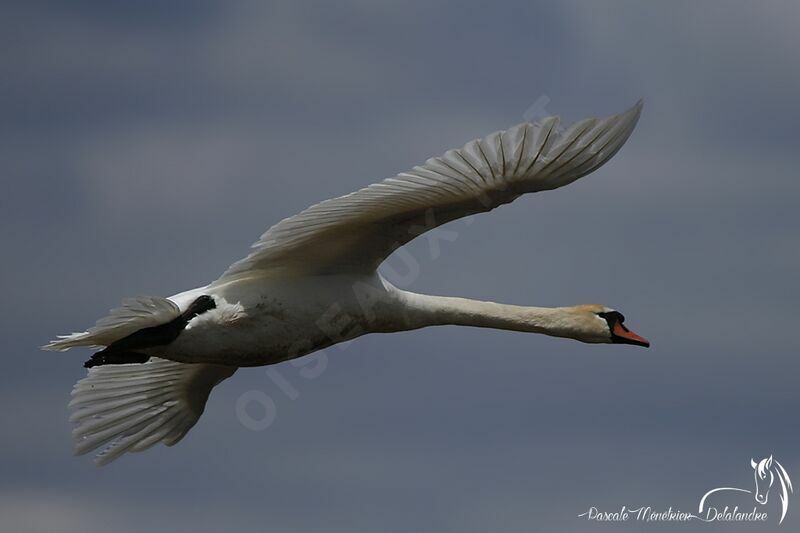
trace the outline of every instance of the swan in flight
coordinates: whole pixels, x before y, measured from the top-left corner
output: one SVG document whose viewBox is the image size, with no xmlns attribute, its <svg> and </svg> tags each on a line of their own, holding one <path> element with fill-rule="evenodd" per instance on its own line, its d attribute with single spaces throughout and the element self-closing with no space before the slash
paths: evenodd
<svg viewBox="0 0 800 533">
<path fill-rule="evenodd" d="M 140 452 L 160 442 L 170 446 L 180 441 L 199 419 L 212 388 L 241 367 L 268 365 L 298 357 L 368 333 L 405 331 L 436 325 L 462 325 L 537 333 L 592 343 L 616 343 L 649 346 L 649 342 L 626 327 L 622 313 L 601 305 L 550 308 L 521 306 L 413 293 L 395 287 L 378 273 L 377 268 L 393 251 L 423 233 L 461 217 L 486 212 L 526 194 L 561 187 L 599 168 L 621 148 L 638 122 L 642 101 L 626 112 L 602 119 L 587 119 L 561 130 L 557 116 L 490 134 L 407 171 L 347 195 L 321 202 L 277 223 L 264 233 L 248 256 L 232 264 L 216 282 L 166 298 L 151 296 L 128 299 L 86 331 L 58 337 L 42 349 L 60 351 L 79 346 L 100 348 L 86 363 L 89 374 L 74 386 L 70 407 L 77 455 L 101 448 L 95 462 L 105 465 L 127 452 Z"/>
</svg>

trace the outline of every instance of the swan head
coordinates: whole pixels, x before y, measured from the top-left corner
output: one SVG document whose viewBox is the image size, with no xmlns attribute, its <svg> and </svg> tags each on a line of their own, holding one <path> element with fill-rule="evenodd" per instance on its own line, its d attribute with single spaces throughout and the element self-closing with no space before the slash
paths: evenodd
<svg viewBox="0 0 800 533">
<path fill-rule="evenodd" d="M 599 343 L 630 344 L 645 347 L 651 346 L 649 341 L 632 331 L 624 324 L 625 318 L 623 314 L 613 309 L 598 305 L 581 305 L 573 308 L 578 323 L 576 329 L 582 333 L 577 339 L 586 342 Z"/>
</svg>

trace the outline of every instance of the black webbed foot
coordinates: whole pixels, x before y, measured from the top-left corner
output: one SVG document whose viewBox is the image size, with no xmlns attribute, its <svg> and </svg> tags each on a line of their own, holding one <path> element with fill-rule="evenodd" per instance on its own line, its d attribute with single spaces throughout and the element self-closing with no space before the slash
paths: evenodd
<svg viewBox="0 0 800 533">
<path fill-rule="evenodd" d="M 121 352 L 116 351 L 108 352 L 106 350 L 93 354 L 90 359 L 84 363 L 84 368 L 90 368 L 110 364 L 123 364 L 146 363 L 150 358 L 150 356 L 140 353 L 123 351 Z"/>
</svg>

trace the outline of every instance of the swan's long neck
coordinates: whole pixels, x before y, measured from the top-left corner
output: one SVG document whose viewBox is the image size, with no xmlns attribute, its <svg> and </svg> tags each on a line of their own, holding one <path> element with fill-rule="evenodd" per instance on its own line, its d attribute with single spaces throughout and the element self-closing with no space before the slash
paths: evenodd
<svg viewBox="0 0 800 533">
<path fill-rule="evenodd" d="M 457 325 L 489 328 L 545 334 L 553 336 L 575 338 L 579 336 L 575 322 L 573 308 L 548 308 L 511 305 L 453 297 L 436 296 L 400 291 L 403 298 L 405 310 L 404 322 L 407 329 L 416 329 L 429 326 L 442 325 Z"/>
</svg>

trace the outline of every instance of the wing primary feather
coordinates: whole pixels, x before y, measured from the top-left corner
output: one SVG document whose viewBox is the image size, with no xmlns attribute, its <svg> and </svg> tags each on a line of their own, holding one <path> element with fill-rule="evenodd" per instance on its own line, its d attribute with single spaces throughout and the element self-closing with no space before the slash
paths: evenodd
<svg viewBox="0 0 800 533">
<path fill-rule="evenodd" d="M 443 156 L 430 158 L 422 165 L 350 194 L 315 204 L 297 215 L 282 220 L 263 234 L 248 256 L 232 265 L 215 283 L 222 283 L 249 271 L 270 272 L 274 275 L 291 276 L 319 273 L 360 273 L 373 271 L 390 253 L 420 233 L 408 230 L 419 223 L 431 209 L 437 214 L 435 224 L 430 229 L 458 218 L 486 211 L 514 200 L 522 194 L 561 187 L 596 169 L 609 160 L 624 144 L 638 121 L 642 105 L 640 101 L 628 111 L 603 119 L 590 119 L 577 123 L 563 132 L 558 130 L 558 117 L 548 117 L 534 124 L 525 123 L 469 142 L 459 149 L 447 151 Z M 71 337 L 51 343 L 54 350 L 78 339 Z"/>
<path fill-rule="evenodd" d="M 533 167 L 538 161 L 545 147 L 548 143 L 552 133 L 555 128 L 557 123 L 554 121 L 552 121 L 546 135 L 539 148 L 535 156 L 522 175 L 527 175 Z"/>
</svg>

